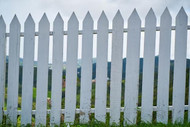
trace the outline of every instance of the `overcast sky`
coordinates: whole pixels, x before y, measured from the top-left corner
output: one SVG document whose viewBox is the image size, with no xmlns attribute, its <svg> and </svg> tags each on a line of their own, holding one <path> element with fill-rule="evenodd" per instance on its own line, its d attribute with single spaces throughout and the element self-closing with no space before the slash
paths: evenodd
<svg viewBox="0 0 190 127">
<path fill-rule="evenodd" d="M 166 7 L 168 7 L 172 15 L 172 16 L 176 16 L 177 13 L 182 6 L 183 6 L 187 13 L 189 14 L 190 12 L 190 0 L 0 0 L 0 13 L 4 18 L 6 22 L 10 23 L 12 17 L 16 14 L 21 22 L 21 24 L 25 20 L 29 13 L 31 13 L 33 17 L 36 22 L 40 22 L 39 21 L 44 12 L 46 13 L 50 21 L 51 22 L 52 22 L 58 12 L 60 12 L 64 20 L 67 21 L 72 13 L 74 11 L 79 19 L 81 21 L 89 10 L 94 20 L 98 19 L 102 11 L 104 10 L 107 15 L 109 20 L 111 20 L 114 16 L 118 9 L 120 10 L 125 20 L 126 19 L 127 19 L 133 10 L 135 8 L 136 8 L 141 18 L 143 19 L 146 15 L 149 9 L 152 7 L 155 12 L 155 14 L 159 17 Z"/>
<path fill-rule="evenodd" d="M 159 18 L 166 7 L 168 7 L 173 18 L 173 26 L 175 23 L 175 17 L 182 6 L 183 6 L 189 17 L 190 15 L 190 0 L 0 0 L 0 15 L 2 15 L 6 23 L 9 25 L 15 13 L 18 17 L 21 24 L 21 29 L 23 32 L 23 24 L 29 13 L 31 13 L 34 20 L 37 24 L 42 16 L 44 12 L 46 13 L 51 25 L 52 26 L 53 21 L 57 13 L 60 12 L 64 21 L 65 21 L 65 26 L 67 26 L 66 24 L 72 12 L 75 12 L 79 20 L 80 24 L 80 29 L 82 28 L 81 24 L 83 19 L 88 11 L 90 12 L 94 20 L 95 27 L 96 29 L 96 22 L 98 19 L 102 11 L 104 10 L 110 22 L 111 21 L 119 8 L 123 17 L 125 21 L 125 28 L 127 25 L 127 20 L 134 8 L 136 8 L 138 13 L 142 20 L 142 25 L 144 25 L 144 19 L 147 13 L 151 7 L 152 7 L 157 17 L 157 23 L 159 26 Z M 190 57 L 190 52 L 188 52 L 188 57 Z M 188 24 L 190 24 L 190 20 L 188 20 Z M 36 30 L 38 26 L 38 25 L 36 25 Z M 190 46 L 188 43 L 188 47 L 190 48 Z M 110 29 L 111 27 L 111 22 L 110 23 Z M 127 51 L 124 51 L 124 55 L 125 53 Z M 65 27 L 66 31 L 67 27 Z M 9 29 L 6 30 L 9 31 Z M 189 37 L 188 40 L 190 40 Z M 96 54 L 95 51 L 94 54 Z M 52 31 L 52 27 L 51 28 Z"/>
</svg>

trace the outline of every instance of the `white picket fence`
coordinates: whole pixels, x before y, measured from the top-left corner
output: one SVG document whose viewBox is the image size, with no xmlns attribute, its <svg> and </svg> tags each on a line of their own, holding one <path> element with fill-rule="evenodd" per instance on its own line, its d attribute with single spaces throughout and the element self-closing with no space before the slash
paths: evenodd
<svg viewBox="0 0 190 127">
<path fill-rule="evenodd" d="M 24 32 L 20 32 L 20 23 L 15 15 L 10 25 L 10 33 L 6 33 L 6 25 L 1 15 L 0 18 L 0 122 L 2 122 L 3 114 L 6 114 L 9 120 L 15 125 L 17 122 L 17 116 L 21 114 L 21 124 L 31 124 L 32 115 L 35 115 L 35 125 L 39 124 L 46 125 L 46 116 L 50 113 L 50 125 L 60 125 L 60 116 L 64 113 L 64 122 L 69 123 L 74 122 L 76 114 L 80 114 L 80 123 L 87 123 L 89 120 L 89 115 L 95 112 L 95 118 L 100 121 L 105 122 L 106 118 L 106 113 L 110 113 L 110 124 L 114 123 L 119 124 L 121 112 L 124 112 L 124 123 L 131 124 L 135 124 L 137 120 L 137 111 L 141 109 L 141 120 L 145 122 L 152 122 L 153 111 L 157 111 L 157 122 L 168 123 L 168 111 L 172 111 L 172 118 L 173 122 L 183 122 L 184 118 L 184 111 L 188 109 L 189 113 L 188 118 L 190 122 L 190 107 L 184 103 L 185 101 L 186 62 L 187 42 L 187 32 L 190 28 L 187 23 L 188 19 L 187 15 L 182 7 L 176 18 L 176 25 L 172 26 L 172 19 L 167 7 L 161 17 L 160 26 L 156 27 L 156 17 L 152 9 L 148 13 L 145 20 L 145 27 L 141 28 L 141 21 L 135 9 L 128 20 L 128 28 L 124 28 L 124 20 L 118 10 L 113 20 L 113 25 L 112 29 L 108 29 L 109 21 L 103 11 L 98 21 L 97 31 L 93 29 L 93 20 L 89 12 L 83 21 L 83 28 L 79 31 L 79 23 L 77 18 L 73 12 L 68 22 L 68 31 L 63 31 L 64 23 L 59 13 L 53 22 L 53 31 L 50 31 L 50 24 L 45 13 L 39 23 L 39 31 L 35 33 L 35 24 L 30 14 L 24 25 Z M 173 104 L 169 106 L 169 85 L 170 61 L 171 31 L 175 29 L 175 55 L 174 70 L 173 93 Z M 82 62 L 80 104 L 80 109 L 76 109 L 76 95 L 77 73 L 78 39 L 79 34 L 82 35 Z M 154 70 L 156 31 L 160 31 L 159 62 L 157 96 L 157 106 L 153 106 Z M 97 34 L 97 50 L 95 104 L 95 108 L 91 108 L 92 72 L 92 62 L 93 34 Z M 51 110 L 47 110 L 48 65 L 49 53 L 49 37 L 53 35 L 53 51 L 52 74 Z M 143 79 L 142 88 L 142 105 L 138 108 L 139 66 L 141 32 L 145 32 L 144 49 Z M 121 107 L 121 91 L 122 71 L 123 37 L 127 31 L 127 56 L 125 86 L 125 92 L 124 107 Z M 21 110 L 17 110 L 18 106 L 19 67 L 20 37 L 24 37 L 23 79 L 22 84 L 22 103 Z M 38 36 L 38 53 L 37 76 L 37 87 L 36 110 L 32 110 L 33 94 L 33 69 L 35 36 Z M 107 79 L 108 40 L 108 34 L 112 34 L 112 46 L 110 92 L 110 107 L 106 107 Z M 63 51 L 64 36 L 67 36 L 66 84 L 65 103 L 65 109 L 61 109 L 62 85 Z M 4 110 L 5 84 L 6 38 L 9 38 L 9 52 L 8 75 L 7 110 Z"/>
</svg>

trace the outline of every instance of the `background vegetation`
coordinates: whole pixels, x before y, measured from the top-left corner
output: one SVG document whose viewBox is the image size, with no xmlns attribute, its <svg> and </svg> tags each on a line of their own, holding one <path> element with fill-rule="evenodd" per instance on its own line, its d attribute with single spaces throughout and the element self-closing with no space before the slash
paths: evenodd
<svg viewBox="0 0 190 127">
<path fill-rule="evenodd" d="M 109 123 L 109 113 L 107 113 L 106 122 L 107 123 L 102 123 L 95 120 L 94 115 L 95 114 L 91 114 L 90 119 L 92 120 L 88 123 L 90 124 L 82 125 L 80 123 L 80 126 L 92 126 L 97 127 L 102 126 L 110 126 Z M 173 83 L 174 62 L 174 61 L 171 60 L 170 63 L 171 63 L 170 70 L 170 74 L 169 95 L 169 105 L 172 105 L 172 101 Z M 158 67 L 158 57 L 155 57 L 155 72 L 154 77 L 155 75 L 154 82 L 154 92 L 153 105 L 156 106 L 157 96 L 157 87 Z M 152 124 L 146 124 L 141 122 L 140 114 L 140 110 L 138 113 L 137 121 L 137 125 L 140 126 L 148 126 L 146 127 L 154 126 L 158 127 L 162 126 L 166 126 L 167 125 L 159 124 L 161 123 L 156 123 L 156 112 L 153 112 L 153 117 Z M 140 59 L 140 64 L 139 85 L 139 89 L 138 106 L 141 106 L 142 86 L 143 59 Z M 19 69 L 19 88 L 18 93 L 19 91 L 18 104 L 18 110 L 21 110 L 22 94 L 22 64 Z M 185 102 L 186 106 L 188 104 L 189 86 L 189 74 L 190 60 L 187 60 L 186 81 Z M 125 77 L 125 69 L 126 59 L 123 59 L 123 71 L 122 78 L 123 76 L 121 87 L 122 85 L 121 100 L 121 107 L 124 107 L 124 103 Z M 77 98 L 76 107 L 80 109 L 80 84 L 81 70 L 80 65 L 78 69 L 77 88 Z M 31 109 L 35 110 L 36 109 L 35 104 L 36 106 L 36 91 L 37 69 L 38 68 L 34 67 L 34 76 L 33 97 L 33 108 Z M 173 112 L 169 111 L 169 122 L 167 126 L 184 126 L 190 126 L 190 125 L 187 121 L 187 117 L 188 115 L 186 110 L 185 112 L 185 117 L 184 124 L 174 124 L 176 125 L 171 124 L 172 117 L 172 113 Z M 47 96 L 50 100 L 51 98 L 51 81 L 52 71 L 53 70 L 49 69 L 48 76 L 48 91 Z M 91 104 L 91 108 L 95 108 L 95 82 L 92 82 L 92 91 Z M 110 107 L 110 82 L 108 79 L 107 86 L 107 107 Z M 62 93 L 62 99 L 61 106 L 63 110 L 65 106 L 65 88 L 63 84 Z M 6 78 L 5 97 L 5 101 L 4 110 L 6 110 L 7 102 L 7 82 L 8 72 L 6 71 Z M 93 70 L 92 79 L 95 79 L 96 69 L 96 63 L 93 63 Z M 74 126 L 78 127 L 79 125 L 79 114 L 76 114 L 76 120 Z M 111 63 L 109 61 L 108 64 L 108 78 L 110 78 Z M 47 126 L 51 125 L 50 124 L 50 116 L 48 113 L 47 118 Z M 123 126 L 123 113 L 121 113 L 120 126 Z M 61 118 L 61 125 L 64 126 L 64 115 L 62 115 Z M 65 76 L 66 72 L 67 71 L 63 70 L 63 83 L 65 80 Z M 35 116 L 33 116 L 32 119 L 32 125 L 30 126 L 34 126 L 35 120 Z M 0 125 L 1 126 L 5 126 L 6 120 L 6 116 L 4 116 L 4 120 L 2 125 Z M 48 102 L 47 105 L 48 109 L 51 109 L 51 102 Z M 18 127 L 21 123 L 20 122 L 21 117 L 19 115 L 18 117 Z M 6 65 L 6 70 L 9 70 L 8 69 L 8 62 Z"/>
</svg>

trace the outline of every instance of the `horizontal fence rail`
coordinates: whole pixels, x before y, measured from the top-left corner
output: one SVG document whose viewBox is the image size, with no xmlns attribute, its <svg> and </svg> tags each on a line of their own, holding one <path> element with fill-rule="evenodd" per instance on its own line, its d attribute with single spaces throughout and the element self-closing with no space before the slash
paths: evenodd
<svg viewBox="0 0 190 127">
<path fill-rule="evenodd" d="M 78 33 L 78 35 L 82 35 L 83 34 L 83 30 L 79 30 Z M 63 35 L 68 35 L 68 31 L 62 31 Z M 128 31 L 128 28 L 124 28 L 123 31 L 125 33 L 129 32 Z M 141 29 L 141 32 L 143 32 L 145 31 L 145 27 L 141 27 L 140 31 Z M 113 30 L 112 29 L 108 29 L 108 33 L 113 33 Z M 160 31 L 160 26 L 157 26 L 156 29 L 156 31 Z M 98 32 L 97 31 L 99 30 L 93 30 L 93 34 L 97 34 Z M 20 36 L 23 37 L 24 37 L 24 32 L 20 32 Z M 172 26 L 171 29 L 172 30 L 176 30 L 176 26 Z M 53 31 L 50 31 L 49 34 L 51 36 L 53 36 Z M 39 36 L 39 32 L 35 32 L 35 36 Z M 10 37 L 10 34 L 8 33 L 5 34 L 6 37 Z M 187 25 L 187 30 L 190 30 L 190 25 Z"/>
<path fill-rule="evenodd" d="M 30 14 L 24 24 L 24 32 L 20 31 L 21 26 L 16 14 L 10 24 L 10 33 L 6 33 L 6 24 L 0 15 L 0 123 L 12 124 L 16 126 L 21 117 L 21 125 L 33 124 L 37 125 L 60 126 L 61 122 L 73 124 L 77 120 L 81 123 L 88 123 L 90 120 L 95 119 L 104 123 L 109 119 L 110 125 L 115 124 L 119 125 L 134 124 L 140 122 L 138 118 L 143 122 L 150 123 L 155 120 L 166 125 L 170 119 L 174 123 L 183 123 L 186 118 L 190 123 L 190 95 L 189 88 L 190 80 L 189 76 L 190 66 L 190 61 L 187 57 L 187 43 L 189 35 L 190 25 L 188 25 L 188 17 L 185 11 L 182 7 L 176 17 L 176 24 L 172 27 L 172 18 L 167 7 L 160 18 L 160 26 L 156 26 L 157 22 L 157 18 L 152 8 L 148 13 L 145 19 L 145 27 L 142 27 L 141 20 L 136 10 L 133 11 L 128 20 L 128 28 L 124 28 L 124 20 L 119 10 L 112 21 L 112 29 L 109 29 L 109 21 L 103 11 L 97 23 L 97 30 L 94 29 L 94 21 L 89 11 L 83 21 L 82 30 L 79 30 L 79 22 L 74 12 L 69 19 L 67 31 L 64 31 L 64 22 L 60 14 L 58 13 L 53 23 L 53 31 L 50 31 L 50 23 L 45 13 L 42 17 L 39 23 L 39 30 L 35 31 L 35 22 Z M 174 60 L 170 60 L 172 40 L 175 40 L 174 56 Z M 97 56 L 95 60 L 93 57 L 94 41 L 97 41 Z M 142 44 L 142 37 L 144 40 L 144 57 L 140 59 L 140 52 Z M 53 49 L 52 56 L 52 64 L 48 64 L 50 49 Z M 155 56 L 157 40 L 159 43 L 159 55 Z M 111 62 L 108 61 L 108 51 L 111 50 Z M 38 60 L 34 62 L 34 55 L 36 52 L 38 56 Z M 78 57 L 79 50 L 83 56 L 79 61 Z M 81 36 L 82 47 L 79 49 L 80 34 Z M 66 49 L 66 62 L 62 61 Z M 21 47 L 21 41 L 22 37 L 24 42 L 23 50 Z M 21 49 L 23 52 L 23 58 L 19 58 Z M 126 58 L 122 57 L 125 48 L 126 52 Z M 123 48 L 125 40 L 128 44 Z M 109 50 L 109 40 L 112 46 Z M 5 56 L 8 48 L 9 55 Z M 156 31 L 159 31 L 159 39 Z M 35 35 L 38 39 L 36 43 Z M 66 44 L 67 48 L 62 48 Z M 172 36 L 173 31 L 176 33 Z"/>
<path fill-rule="evenodd" d="M 78 114 L 80 114 L 81 113 L 81 109 L 75 109 L 75 113 Z M 189 105 L 184 105 L 184 110 L 187 111 L 189 107 Z M 157 106 L 154 106 L 152 107 L 153 111 L 157 111 L 157 109 L 158 111 Z M 95 113 L 95 108 L 91 108 L 90 111 L 90 113 Z M 171 111 L 173 110 L 173 106 L 168 106 L 168 110 Z M 110 108 L 106 108 L 106 113 L 110 113 Z M 61 114 L 65 114 L 65 109 L 61 109 Z M 20 115 L 21 115 L 22 110 L 21 112 L 21 110 L 17 110 L 17 114 Z M 32 115 L 35 115 L 36 114 L 36 110 L 32 110 Z M 49 108 L 47 111 L 47 114 L 51 114 L 51 110 Z M 120 112 L 124 112 L 124 107 L 121 107 L 120 110 Z M 136 110 L 141 111 L 142 110 L 141 107 L 137 107 L 139 108 Z M 5 110 L 3 111 L 6 116 L 7 114 L 7 110 Z"/>
</svg>

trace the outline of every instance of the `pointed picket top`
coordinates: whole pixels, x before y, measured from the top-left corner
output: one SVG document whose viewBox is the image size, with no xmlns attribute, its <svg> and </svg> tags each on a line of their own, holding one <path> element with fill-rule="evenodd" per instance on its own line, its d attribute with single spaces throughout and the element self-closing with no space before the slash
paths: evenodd
<svg viewBox="0 0 190 127">
<path fill-rule="evenodd" d="M 183 7 L 182 6 L 176 17 L 176 20 L 184 20 L 184 22 L 186 18 L 187 20 L 187 15 Z"/>
<path fill-rule="evenodd" d="M 85 17 L 83 21 L 83 29 L 86 30 L 92 30 L 93 28 L 93 20 L 89 12 L 88 12 Z"/>
<path fill-rule="evenodd" d="M 172 20 L 171 14 L 170 13 L 167 7 L 166 7 L 164 11 L 161 16 L 161 20 L 167 20 L 165 19 L 169 20 Z"/>
<path fill-rule="evenodd" d="M 68 24 L 72 24 L 76 22 L 78 25 L 79 22 L 77 18 L 75 13 L 73 12 L 68 22 Z"/>
<path fill-rule="evenodd" d="M 35 25 L 35 23 L 31 15 L 32 14 L 29 14 L 25 22 L 25 25 Z"/>
<path fill-rule="evenodd" d="M 103 10 L 98 20 L 98 23 L 102 23 L 103 22 L 108 23 L 109 22 L 107 17 L 104 11 Z"/>
<path fill-rule="evenodd" d="M 39 23 L 39 25 L 44 25 L 42 26 L 49 25 L 50 24 L 48 19 L 46 15 L 46 13 L 44 13 Z"/>
<path fill-rule="evenodd" d="M 0 17 L 0 28 L 7 26 L 6 25 L 2 15 Z"/>
<path fill-rule="evenodd" d="M 85 23 L 89 22 L 93 22 L 93 20 L 91 14 L 88 12 L 90 11 L 88 11 L 83 21 L 83 22 L 87 22 Z"/>
<path fill-rule="evenodd" d="M 116 22 L 120 21 L 124 22 L 124 20 L 121 14 L 120 10 L 119 9 L 113 19 L 113 23 Z"/>
<path fill-rule="evenodd" d="M 156 17 L 154 12 L 152 8 L 151 8 L 146 16 L 145 20 L 149 22 L 151 21 L 154 22 L 156 21 Z"/>
<path fill-rule="evenodd" d="M 57 24 L 63 24 L 63 20 L 60 14 L 61 13 L 58 13 L 54 21 L 54 25 Z"/>
<path fill-rule="evenodd" d="M 12 20 L 10 26 L 19 26 L 20 28 L 20 23 L 16 15 L 15 15 Z"/>
<path fill-rule="evenodd" d="M 134 9 L 128 20 L 128 22 L 134 22 L 135 23 L 139 21 L 141 22 L 141 20 L 136 10 L 137 9 Z"/>
</svg>

